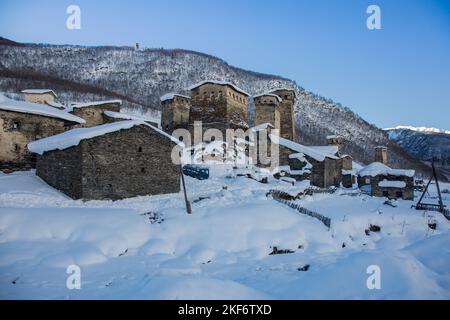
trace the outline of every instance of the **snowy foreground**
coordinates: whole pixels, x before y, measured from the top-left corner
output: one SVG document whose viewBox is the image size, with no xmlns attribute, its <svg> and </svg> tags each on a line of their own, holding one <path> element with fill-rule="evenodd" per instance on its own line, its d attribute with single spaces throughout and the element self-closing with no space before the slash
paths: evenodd
<svg viewBox="0 0 450 320">
<path fill-rule="evenodd" d="M 294 194 L 306 188 L 305 182 L 292 186 L 288 183 L 274 180 L 265 185 L 244 177 L 228 178 L 218 169 L 211 180 L 201 181 L 187 178 L 189 199 L 193 202 L 193 215 L 186 215 L 182 194 L 136 198 L 119 201 L 74 201 L 48 186 L 34 175 L 33 171 L 7 175 L 0 173 L 0 299 L 379 299 L 450 299 L 450 223 L 439 213 L 417 211 L 410 208 L 413 202 L 399 201 L 397 207 L 385 205 L 383 199 L 341 190 L 334 194 L 308 195 L 297 201 L 302 206 L 332 218 L 332 226 L 330 230 L 320 222 L 266 196 L 268 189 L 279 189 Z M 66 286 L 68 265 L 78 265 L 81 269 L 81 289 L 69 290 Z M 373 265 L 379 266 L 381 273 L 381 290 L 369 290 L 367 286 L 367 268 Z M 269 255 L 274 248 L 295 251 L 289 254 Z M 381 232 L 364 233 L 371 224 L 381 226 Z M 431 215 L 437 223 L 437 230 L 428 229 Z M 450 206 L 450 194 L 444 194 L 446 204 Z"/>
</svg>

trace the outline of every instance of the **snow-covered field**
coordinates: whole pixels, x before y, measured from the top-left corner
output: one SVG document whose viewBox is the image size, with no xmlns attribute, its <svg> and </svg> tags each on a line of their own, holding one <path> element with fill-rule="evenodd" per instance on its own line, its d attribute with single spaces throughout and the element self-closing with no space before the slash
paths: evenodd
<svg viewBox="0 0 450 320">
<path fill-rule="evenodd" d="M 266 196 L 269 189 L 279 189 L 294 194 L 308 187 L 307 181 L 295 185 L 275 180 L 262 184 L 244 177 L 226 177 L 224 170 L 214 170 L 212 179 L 201 181 L 187 178 L 188 194 L 193 206 L 193 215 L 186 214 L 182 194 L 135 198 L 118 201 L 74 201 L 46 185 L 30 171 L 7 175 L 0 173 L 0 299 L 285 299 L 450 299 L 450 223 L 439 213 L 417 211 L 410 208 L 413 202 L 399 200 L 397 208 L 383 204 L 385 200 L 341 190 L 334 194 L 306 196 L 297 201 L 301 206 L 332 218 L 331 230 L 320 222 Z M 81 270 L 81 289 L 69 290 L 66 286 L 68 265 L 78 265 Z M 368 290 L 368 267 L 374 265 L 381 269 L 381 289 Z M 295 251 L 289 254 L 269 255 L 274 248 Z M 380 226 L 382 231 L 365 234 L 370 225 Z M 433 219 L 437 222 L 437 230 L 431 230 L 427 223 Z M 446 204 L 450 206 L 450 194 L 444 194 Z"/>
</svg>

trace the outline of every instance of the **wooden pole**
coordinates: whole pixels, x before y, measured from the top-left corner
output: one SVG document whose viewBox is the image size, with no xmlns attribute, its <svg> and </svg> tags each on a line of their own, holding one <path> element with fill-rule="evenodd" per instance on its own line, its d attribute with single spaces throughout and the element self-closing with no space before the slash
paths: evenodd
<svg viewBox="0 0 450 320">
<path fill-rule="evenodd" d="M 439 206 L 442 213 L 443 213 L 444 209 L 444 205 L 442 199 L 440 188 L 436 171 L 434 163 L 434 159 L 433 158 L 432 165 L 433 173 L 435 180 L 438 193 L 439 201 Z"/>
<path fill-rule="evenodd" d="M 184 194 L 185 203 L 187 212 L 189 214 L 193 213 L 192 212 L 192 210 L 191 205 L 187 197 L 187 193 L 186 188 L 184 176 L 182 168 L 182 165 L 180 165 L 180 171 L 182 182 Z"/>
</svg>

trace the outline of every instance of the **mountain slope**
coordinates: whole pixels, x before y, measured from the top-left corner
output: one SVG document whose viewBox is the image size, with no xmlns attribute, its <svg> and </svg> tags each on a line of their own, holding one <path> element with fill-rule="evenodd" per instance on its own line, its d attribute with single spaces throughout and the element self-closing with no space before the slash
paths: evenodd
<svg viewBox="0 0 450 320">
<path fill-rule="evenodd" d="M 423 161 L 429 161 L 434 158 L 441 171 L 448 176 L 450 176 L 450 131 L 431 128 L 419 128 L 400 126 L 399 127 L 386 129 L 384 130 L 388 133 L 389 137 L 414 157 Z"/>
<path fill-rule="evenodd" d="M 0 42 L 0 91 L 17 92 L 24 88 L 35 87 L 49 87 L 56 90 L 61 100 L 78 101 L 92 99 L 117 98 L 124 100 L 124 107 L 143 113 L 153 113 L 160 108 L 159 97 L 168 92 L 189 93 L 184 89 L 192 84 L 206 79 L 225 80 L 232 82 L 253 95 L 278 87 L 287 87 L 296 91 L 298 98 L 296 108 L 297 136 L 299 141 L 306 144 L 324 144 L 326 135 L 335 134 L 342 135 L 347 141 L 342 152 L 352 154 L 357 161 L 365 163 L 373 161 L 373 148 L 378 145 L 388 145 L 390 149 L 390 164 L 394 167 L 407 167 L 423 172 L 427 171 L 428 167 L 408 154 L 395 143 L 391 141 L 383 131 L 368 123 L 347 108 L 309 92 L 298 86 L 293 81 L 277 76 L 262 74 L 233 67 L 213 56 L 185 50 L 146 49 L 137 51 L 129 47 L 96 47 L 62 46 L 9 43 L 5 40 Z M 250 106 L 250 121 L 255 109 Z"/>
</svg>

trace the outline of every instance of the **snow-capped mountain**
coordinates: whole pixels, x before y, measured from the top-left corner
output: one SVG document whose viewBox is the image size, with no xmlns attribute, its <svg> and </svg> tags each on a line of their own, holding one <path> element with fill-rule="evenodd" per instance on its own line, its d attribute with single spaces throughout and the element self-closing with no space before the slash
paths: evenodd
<svg viewBox="0 0 450 320">
<path fill-rule="evenodd" d="M 397 126 L 399 127 L 383 129 L 388 133 L 389 137 L 414 157 L 423 161 L 429 161 L 434 158 L 441 171 L 450 177 L 450 130 L 423 127 Z"/>
<path fill-rule="evenodd" d="M 430 127 L 423 127 L 403 126 L 396 126 L 398 127 L 384 129 L 385 131 L 389 131 L 391 132 L 407 130 L 421 133 L 430 134 L 446 134 L 450 135 L 450 130 L 441 129 Z"/>
<path fill-rule="evenodd" d="M 251 94 L 257 94 L 278 87 L 287 87 L 295 90 L 298 98 L 295 110 L 297 125 L 297 141 L 306 144 L 325 144 L 326 136 L 335 134 L 342 135 L 346 140 L 342 152 L 353 155 L 356 161 L 367 163 L 374 160 L 373 147 L 386 144 L 389 148 L 390 166 L 416 169 L 419 173 L 428 171 L 428 167 L 408 154 L 387 136 L 384 131 L 370 124 L 346 107 L 310 92 L 299 86 L 293 81 L 277 76 L 248 71 L 231 66 L 221 59 L 206 54 L 185 50 L 143 49 L 139 50 L 129 47 L 93 47 L 22 44 L 0 38 L 0 91 L 14 93 L 26 88 L 51 88 L 57 91 L 60 102 L 93 100 L 94 99 L 123 99 L 125 108 L 134 112 L 145 113 L 147 118 L 157 113 L 160 108 L 159 97 L 169 92 L 188 93 L 187 88 L 194 83 L 207 79 L 230 81 Z M 249 117 L 251 125 L 254 108 L 250 107 Z"/>
</svg>

